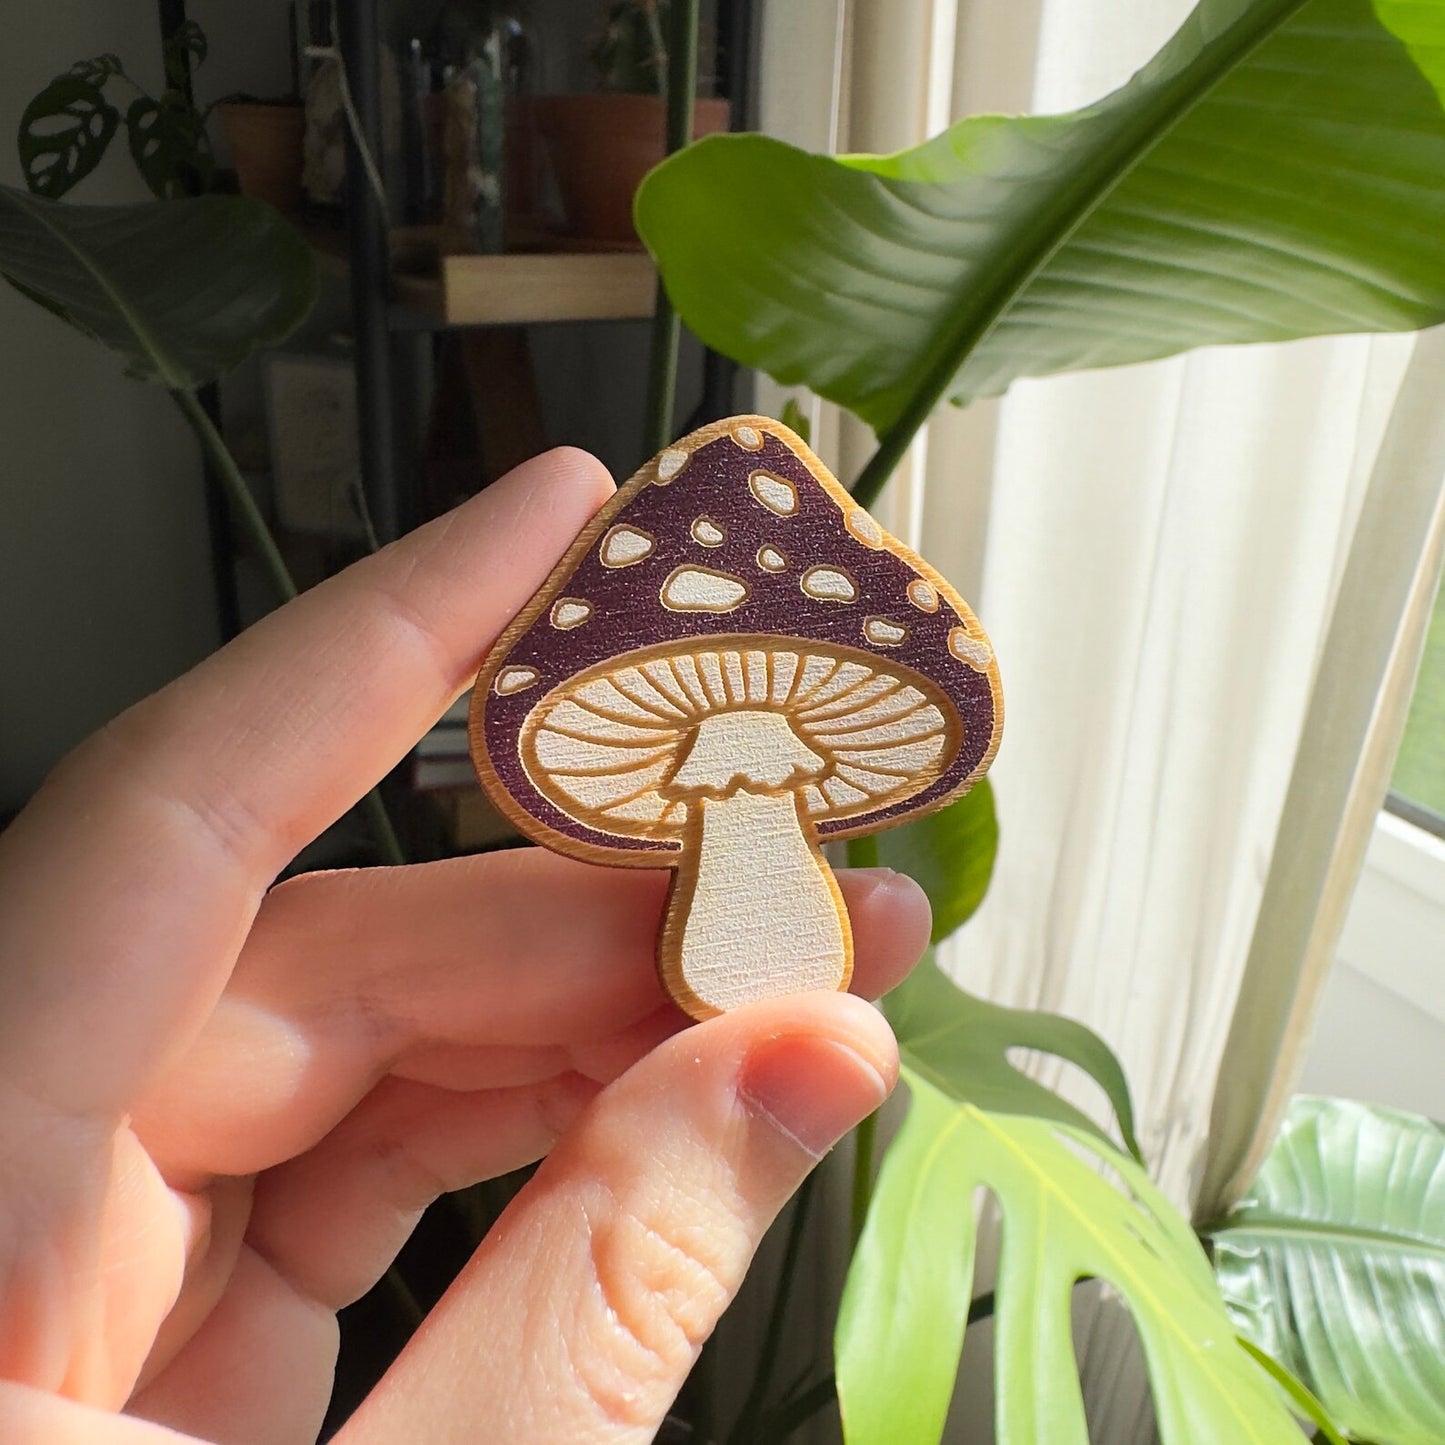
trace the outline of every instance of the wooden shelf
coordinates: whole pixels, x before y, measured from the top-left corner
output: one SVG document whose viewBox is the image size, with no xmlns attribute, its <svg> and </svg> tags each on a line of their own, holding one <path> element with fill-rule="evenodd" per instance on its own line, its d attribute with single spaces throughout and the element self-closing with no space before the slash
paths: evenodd
<svg viewBox="0 0 1445 1445">
<path fill-rule="evenodd" d="M 405 309 L 423 314 L 434 326 L 465 326 L 644 318 L 653 315 L 657 271 L 645 252 L 587 252 L 581 253 L 509 254 L 441 257 L 438 277 L 396 276 L 395 297 Z"/>
</svg>

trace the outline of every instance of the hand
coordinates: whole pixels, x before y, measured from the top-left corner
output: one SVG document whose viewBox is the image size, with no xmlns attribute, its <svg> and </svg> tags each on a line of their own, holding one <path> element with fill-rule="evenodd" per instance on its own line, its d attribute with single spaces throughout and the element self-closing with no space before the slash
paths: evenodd
<svg viewBox="0 0 1445 1445">
<path fill-rule="evenodd" d="M 326 1406 L 337 1347 L 335 1312 L 379 1279 L 424 1208 L 437 1194 L 550 1155 L 340 1438 L 348 1445 L 649 1440 L 772 1218 L 823 1151 L 884 1098 L 897 1075 L 894 1041 L 879 1014 L 854 997 L 813 994 L 763 1003 L 692 1028 L 663 998 L 651 963 L 666 875 L 592 868 L 531 849 L 415 867 L 310 875 L 266 891 L 283 865 L 382 776 L 465 686 L 492 641 L 611 489 L 601 467 L 581 453 L 554 452 L 524 466 L 465 506 L 288 605 L 78 748 L 0 841 L 0 1437 L 10 1445 L 159 1445 L 180 1433 L 253 1445 L 313 1440 Z M 927 904 L 905 878 L 843 874 L 857 945 L 856 989 L 873 995 L 896 983 L 927 942 Z"/>
</svg>

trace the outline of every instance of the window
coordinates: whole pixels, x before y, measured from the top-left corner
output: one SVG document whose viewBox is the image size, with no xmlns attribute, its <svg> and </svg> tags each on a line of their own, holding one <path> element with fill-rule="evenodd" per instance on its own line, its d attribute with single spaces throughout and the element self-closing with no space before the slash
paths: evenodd
<svg viewBox="0 0 1445 1445">
<path fill-rule="evenodd" d="M 1389 811 L 1413 824 L 1445 838 L 1445 585 L 1437 595 L 1415 692 L 1391 784 Z"/>
</svg>

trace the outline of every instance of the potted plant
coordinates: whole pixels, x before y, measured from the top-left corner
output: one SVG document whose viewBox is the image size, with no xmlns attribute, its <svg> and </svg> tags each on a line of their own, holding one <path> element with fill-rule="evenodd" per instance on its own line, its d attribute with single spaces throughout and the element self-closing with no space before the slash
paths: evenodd
<svg viewBox="0 0 1445 1445">
<path fill-rule="evenodd" d="M 1130 363 L 1211 344 L 1337 333 L 1347 292 L 1351 329 L 1409 330 L 1445 320 L 1445 262 L 1437 240 L 1445 204 L 1445 64 L 1428 41 L 1445 16 L 1445 0 L 1343 11 L 1321 0 L 1233 0 L 1202 4 L 1160 53 L 1119 91 L 1071 115 L 968 118 L 915 149 L 889 156 L 813 156 L 763 135 L 721 135 L 677 153 L 645 180 L 636 203 L 637 225 L 683 322 L 710 348 L 789 385 L 806 385 L 873 426 L 879 443 L 851 490 L 870 505 L 935 406 L 1001 394 L 1019 377 Z M 783 1385 L 764 1357 L 731 1440 L 777 1440 L 838 1399 L 847 1445 L 929 1444 L 942 1438 L 967 1325 L 998 1313 L 997 1439 L 1081 1443 L 1087 1434 L 1070 1333 L 1072 1285 L 1102 1278 L 1127 1304 L 1154 1384 L 1161 1439 L 1184 1442 L 1299 1440 L 1271 1380 L 1337 1445 L 1336 1415 L 1354 1438 L 1392 1445 L 1445 1439 L 1440 1337 L 1438 1126 L 1349 1105 L 1297 1103 L 1271 1161 L 1234 1214 L 1197 1223 L 1218 1264 L 1223 1292 L 1187 1222 L 1142 1169 L 1123 1071 L 1101 1040 L 1071 1021 L 974 999 L 927 962 L 884 1002 L 901 1046 L 910 1111 L 875 1172 L 872 1125 L 858 1131 L 852 1261 L 835 1337 L 834 1365 Z M 851 863 L 899 867 L 925 885 L 939 942 L 968 918 L 987 884 L 997 841 L 989 794 L 983 786 L 950 810 L 849 847 Z M 1089 1072 L 1114 1107 L 1107 1132 L 1008 1061 L 1022 1047 L 1052 1054 Z M 991 1193 L 1015 1250 L 994 1291 L 974 1298 L 976 1190 Z M 786 1315 L 802 1206 L 795 1206 L 772 1321 Z M 1289 118 L 1292 144 L 1255 145 Z M 1300 889 L 1286 907 L 1314 909 L 1315 898 Z"/>
<path fill-rule="evenodd" d="M 306 124 L 305 106 L 294 96 L 263 99 L 246 94 L 222 100 L 216 108 L 242 194 L 268 203 L 286 215 L 298 211 L 302 195 L 303 146 Z"/>
<path fill-rule="evenodd" d="M 538 97 L 537 124 L 548 148 L 570 234 L 578 240 L 616 247 L 639 245 L 632 223 L 632 199 L 644 175 L 665 155 L 668 0 L 613 0 L 604 27 L 590 54 L 601 86 L 595 93 Z M 694 101 L 692 132 L 698 136 L 726 131 L 730 107 L 724 99 L 700 98 Z"/>
</svg>

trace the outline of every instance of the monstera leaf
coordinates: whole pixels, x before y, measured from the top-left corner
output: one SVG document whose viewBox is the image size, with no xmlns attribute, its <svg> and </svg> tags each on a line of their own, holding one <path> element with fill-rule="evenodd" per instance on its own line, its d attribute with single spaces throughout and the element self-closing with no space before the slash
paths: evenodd
<svg viewBox="0 0 1445 1445">
<path fill-rule="evenodd" d="M 1277 340 L 1322 333 L 1421 328 L 1445 317 L 1445 117 L 1434 87 L 1445 83 L 1445 0 L 1203 0 L 1166 47 L 1124 87 L 1092 107 L 1059 117 L 971 117 L 918 148 L 889 157 L 812 155 L 762 136 L 714 136 L 682 151 L 649 174 L 636 199 L 636 222 L 685 321 L 707 344 L 788 384 L 803 383 L 868 420 L 894 457 L 937 402 L 1000 393 L 1017 377 L 1136 362 L 1207 344 Z"/>
<path fill-rule="evenodd" d="M 303 320 L 315 299 L 315 258 L 305 240 L 270 207 L 243 198 L 217 197 L 113 207 L 93 207 L 54 203 L 9 187 L 0 187 L 0 276 L 72 325 L 121 353 L 133 374 L 178 390 L 193 388 L 228 371 L 258 347 L 279 342 Z"/>
<path fill-rule="evenodd" d="M 215 169 L 204 118 L 178 90 L 166 90 L 158 100 L 143 95 L 132 102 L 125 115 L 129 147 L 135 166 L 151 191 L 158 199 L 168 200 L 203 194 L 211 185 Z"/>
<path fill-rule="evenodd" d="M 976 1190 L 992 1192 L 1004 1220 L 996 1293 L 997 1439 L 1001 1445 L 1088 1445 L 1071 1337 L 1070 1300 L 1075 1282 L 1092 1276 L 1111 1284 L 1134 1316 L 1153 1383 L 1163 1439 L 1172 1445 L 1300 1445 L 1300 1434 L 1269 1376 L 1238 1341 L 1203 1252 L 1183 1216 L 1158 1193 L 1139 1164 L 1057 1096 L 1015 1072 L 1006 1057 L 1010 1048 L 1045 1047 L 1092 1068 L 1129 1130 L 1128 1099 L 1117 1064 L 1102 1043 L 1076 1024 L 979 1003 L 960 993 L 929 964 L 890 998 L 888 1013 L 899 1036 L 911 1103 L 906 1122 L 884 1161 L 865 1230 L 848 1278 L 836 1339 L 838 1390 L 848 1445 L 927 1445 L 940 1439 L 957 1369 L 973 1278 Z"/>
<path fill-rule="evenodd" d="M 1248 1196 L 1212 1234 L 1216 1270 L 1231 1313 L 1242 1332 L 1304 1380 L 1350 1436 L 1385 1445 L 1439 1445 L 1445 1434 L 1445 1131 L 1426 1118 L 1342 1100 L 1305 1097 L 1293 1101 L 1283 1128 Z"/>
<path fill-rule="evenodd" d="M 28 104 L 22 115 L 17 139 L 22 169 L 30 189 L 50 199 L 58 199 L 100 164 L 120 122 L 119 112 L 105 97 L 103 87 L 111 76 L 120 73 L 120 62 L 111 54 L 80 62 L 54 80 Z"/>
</svg>

